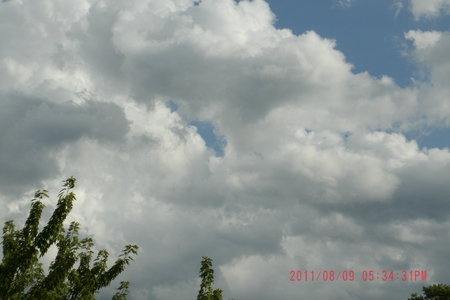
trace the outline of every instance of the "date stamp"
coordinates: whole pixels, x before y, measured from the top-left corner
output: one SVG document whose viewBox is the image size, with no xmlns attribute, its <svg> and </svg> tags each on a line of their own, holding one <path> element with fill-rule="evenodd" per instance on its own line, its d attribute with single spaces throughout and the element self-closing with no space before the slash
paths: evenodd
<svg viewBox="0 0 450 300">
<path fill-rule="evenodd" d="M 385 270 L 377 272 L 373 270 L 363 270 L 359 276 L 355 275 L 355 271 L 351 270 L 339 271 L 330 270 L 316 271 L 306 271 L 296 270 L 298 271 L 290 270 L 290 281 L 339 281 L 337 280 L 346 281 L 353 281 L 358 278 L 362 279 L 364 281 L 427 281 L 427 271 L 421 270 L 408 271 L 404 270 L 400 271 L 389 271 Z"/>
</svg>

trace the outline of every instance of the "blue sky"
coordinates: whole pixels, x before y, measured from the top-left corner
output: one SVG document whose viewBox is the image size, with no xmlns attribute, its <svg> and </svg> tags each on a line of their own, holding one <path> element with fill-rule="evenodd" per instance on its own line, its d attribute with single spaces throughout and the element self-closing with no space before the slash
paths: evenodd
<svg viewBox="0 0 450 300">
<path fill-rule="evenodd" d="M 76 0 L 58 1 L 12 0 L 0 2 L 0 207 L 0 222 L 13 219 L 19 228 L 27 217 L 30 200 L 38 188 L 50 190 L 44 220 L 54 208 L 62 179 L 75 176 L 77 201 L 66 223 L 75 220 L 81 224 L 79 235 L 92 237 L 98 247 L 109 250 L 112 263 L 127 243 L 140 245 L 139 257 L 112 285 L 100 292 L 100 299 L 110 299 L 121 280 L 131 281 L 129 300 L 194 300 L 198 292 L 200 260 L 206 255 L 213 259 L 216 288 L 222 288 L 226 299 L 266 300 L 303 299 L 362 300 L 404 300 L 427 284 L 449 283 L 450 212 L 450 141 L 450 0 L 243 1 L 225 0 Z M 289 282 L 290 270 L 333 271 L 353 270 L 357 275 L 355 282 Z M 427 281 L 364 282 L 361 277 L 363 270 L 428 271 Z M 57 251 L 54 246 L 42 260 L 47 267 Z"/>
</svg>

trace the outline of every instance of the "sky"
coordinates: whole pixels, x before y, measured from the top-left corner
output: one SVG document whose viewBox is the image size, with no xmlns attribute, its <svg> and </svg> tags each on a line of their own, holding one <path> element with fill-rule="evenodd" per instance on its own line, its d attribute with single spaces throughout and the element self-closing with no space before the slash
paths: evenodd
<svg viewBox="0 0 450 300">
<path fill-rule="evenodd" d="M 255 0 L 251 1 L 215 0 L 70 0 L 62 1 L 2 0 L 0 8 L 0 222 L 13 219 L 20 229 L 26 219 L 35 190 L 49 189 L 42 225 L 47 221 L 55 207 L 62 180 L 74 175 L 77 180 L 75 205 L 66 222 L 79 221 L 81 237 L 93 237 L 97 248 L 109 250 L 111 265 L 127 243 L 140 246 L 136 259 L 109 287 L 102 290 L 98 299 L 110 299 L 121 280 L 131 281 L 129 300 L 180 300 L 197 298 L 200 283 L 199 272 L 202 256 L 212 257 L 215 274 L 214 288 L 221 288 L 225 299 L 249 300 L 292 299 L 369 300 L 381 299 L 404 300 L 424 286 L 448 282 L 450 233 L 450 175 L 450 0 L 325 0 L 321 1 Z M 384 270 L 400 273 L 400 279 L 363 281 L 363 273 L 371 270 L 378 274 Z M 324 280 L 324 271 L 354 272 L 354 280 Z M 401 281 L 401 271 L 427 271 L 426 279 Z M 291 270 L 323 275 L 314 281 L 292 280 Z M 42 260 L 47 266 L 57 252 L 54 247 Z"/>
</svg>

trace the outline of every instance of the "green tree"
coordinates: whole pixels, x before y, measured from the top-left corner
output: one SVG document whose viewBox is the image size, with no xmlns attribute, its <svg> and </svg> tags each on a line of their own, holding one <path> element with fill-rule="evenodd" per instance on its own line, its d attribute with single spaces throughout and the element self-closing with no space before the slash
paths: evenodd
<svg viewBox="0 0 450 300">
<path fill-rule="evenodd" d="M 408 298 L 408 300 L 450 300 L 450 285 L 444 284 L 434 284 L 434 285 L 427 287 L 424 286 L 422 290 L 424 291 L 425 296 L 419 296 L 415 293 L 411 294 L 411 298 Z"/>
<path fill-rule="evenodd" d="M 130 254 L 137 254 L 138 245 L 127 245 L 112 267 L 107 268 L 108 253 L 105 249 L 99 251 L 91 266 L 93 255 L 92 248 L 94 244 L 91 238 L 78 239 L 79 226 L 78 222 L 72 222 L 67 231 L 63 228 L 63 223 L 70 212 L 76 199 L 75 194 L 71 191 L 75 186 L 76 179 L 71 177 L 64 181 L 63 188 L 59 194 L 56 208 L 46 226 L 39 233 L 39 222 L 45 206 L 41 200 L 48 195 L 46 190 L 36 192 L 31 204 L 30 213 L 22 230 L 16 230 L 12 220 L 5 222 L 2 239 L 3 249 L 3 258 L 0 264 L 0 300 L 18 300 L 39 299 L 60 300 L 79 299 L 86 300 L 97 299 L 96 295 L 100 289 L 107 286 L 134 260 Z M 54 243 L 58 249 L 57 255 L 50 265 L 46 276 L 39 260 Z M 113 300 L 126 299 L 129 283 L 122 281 L 118 292 L 114 295 Z M 75 263 L 79 262 L 78 267 L 74 269 Z"/>
<path fill-rule="evenodd" d="M 211 259 L 203 255 L 202 259 L 200 271 L 200 276 L 202 279 L 198 296 L 197 295 L 197 300 L 223 300 L 222 291 L 221 289 L 217 289 L 213 291 L 211 286 L 214 281 L 214 271 L 212 268 L 212 259 Z M 234 300 L 233 298 L 229 300 Z"/>
</svg>

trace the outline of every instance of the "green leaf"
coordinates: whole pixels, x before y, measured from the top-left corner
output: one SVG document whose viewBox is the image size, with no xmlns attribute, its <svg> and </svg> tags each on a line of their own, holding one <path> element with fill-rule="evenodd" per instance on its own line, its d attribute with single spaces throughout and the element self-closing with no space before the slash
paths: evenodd
<svg viewBox="0 0 450 300">
<path fill-rule="evenodd" d="M 39 222 L 45 207 L 41 201 L 44 197 L 48 197 L 48 190 L 37 191 L 34 198 L 31 202 L 30 212 L 23 229 L 17 231 L 12 220 L 5 222 L 3 229 L 2 242 L 3 257 L 0 266 L 0 300 L 28 300 L 41 299 L 64 300 L 85 300 L 96 299 L 96 295 L 100 289 L 109 285 L 111 281 L 117 277 L 133 259 L 129 254 L 137 254 L 138 245 L 126 245 L 122 253 L 111 268 L 107 270 L 107 262 L 109 254 L 106 250 L 100 250 L 91 269 L 91 264 L 94 244 L 91 238 L 78 239 L 80 224 L 76 222 L 72 222 L 66 232 L 63 226 L 64 221 L 72 210 L 75 194 L 71 191 L 75 186 L 76 179 L 71 177 L 64 181 L 63 188 L 59 194 L 56 208 L 46 226 L 39 233 Z M 50 246 L 56 244 L 58 250 L 55 260 L 51 262 L 47 276 L 45 276 L 39 259 L 47 252 Z M 129 282 L 122 281 L 115 299 L 124 299 L 128 292 Z M 78 268 L 73 268 L 79 261 Z"/>
</svg>

